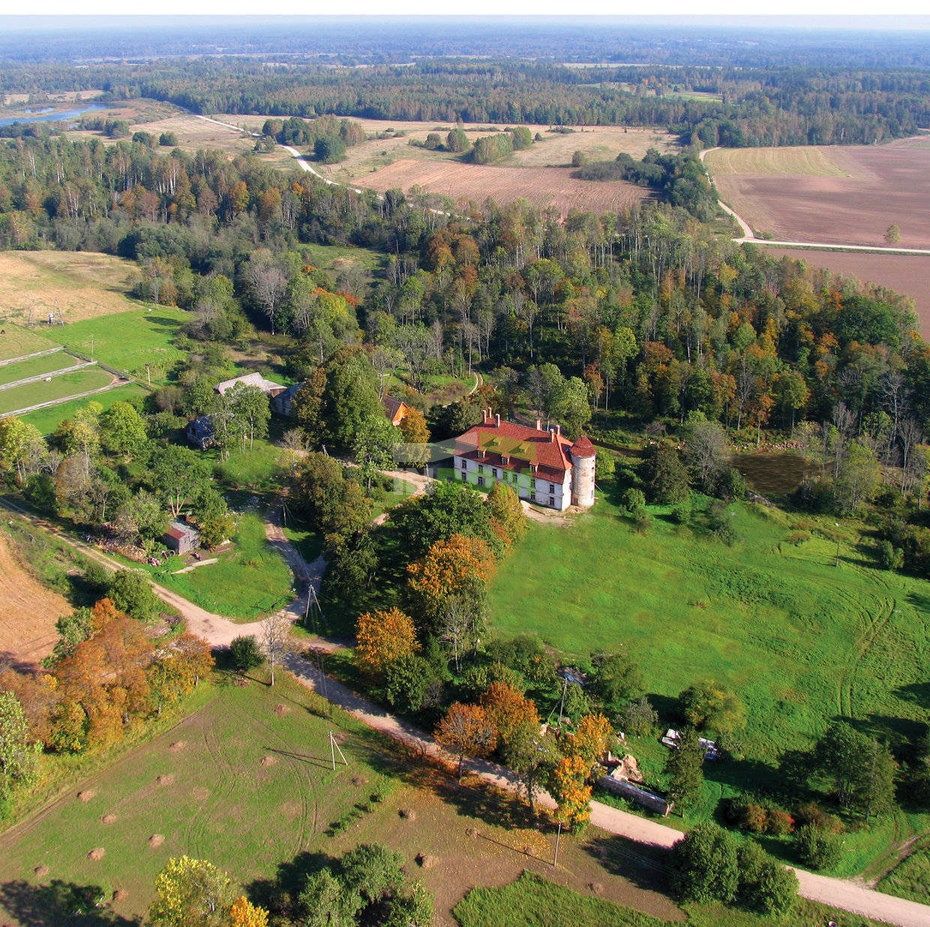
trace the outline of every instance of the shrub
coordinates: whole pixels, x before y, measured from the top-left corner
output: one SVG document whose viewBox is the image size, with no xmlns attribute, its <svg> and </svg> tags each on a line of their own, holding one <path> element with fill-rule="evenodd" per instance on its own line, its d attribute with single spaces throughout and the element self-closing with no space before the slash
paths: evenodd
<svg viewBox="0 0 930 927">
<path fill-rule="evenodd" d="M 107 595 L 118 610 L 139 621 L 150 622 L 156 620 L 162 612 L 162 604 L 155 594 L 147 577 L 141 571 L 125 569 L 117 571 L 110 583 Z"/>
<path fill-rule="evenodd" d="M 779 809 L 769 809 L 766 826 L 766 833 L 776 836 L 785 836 L 793 832 L 795 825 L 794 819 L 789 813 Z"/>
<path fill-rule="evenodd" d="M 648 462 L 648 485 L 652 501 L 661 504 L 675 504 L 683 501 L 689 496 L 690 490 L 688 473 L 681 460 L 677 450 L 666 442 L 660 442 L 653 447 Z"/>
<path fill-rule="evenodd" d="M 904 551 L 900 548 L 894 546 L 891 541 L 886 539 L 879 542 L 877 549 L 877 559 L 879 564 L 883 569 L 890 570 L 900 570 L 904 563 Z"/>
<path fill-rule="evenodd" d="M 793 846 L 796 857 L 803 865 L 819 870 L 829 869 L 837 865 L 841 857 L 842 849 L 842 837 L 838 834 L 815 824 L 806 824 L 797 830 L 794 837 Z"/>
<path fill-rule="evenodd" d="M 231 643 L 229 648 L 230 656 L 230 663 L 233 669 L 240 673 L 245 673 L 261 665 L 264 661 L 264 656 L 254 635 L 236 637 Z"/>
<path fill-rule="evenodd" d="M 794 546 L 799 546 L 811 539 L 811 532 L 804 530 L 797 530 L 791 532 L 786 536 L 785 541 Z"/>
<path fill-rule="evenodd" d="M 813 802 L 808 802 L 798 808 L 795 813 L 794 818 L 796 825 L 800 827 L 811 824 L 836 834 L 843 833 L 844 825 L 841 819 L 825 811 L 817 804 Z"/>
<path fill-rule="evenodd" d="M 639 489 L 631 487 L 626 489 L 622 495 L 621 504 L 622 509 L 627 515 L 635 520 L 640 514 L 645 512 L 646 506 L 646 501 L 644 493 Z"/>
<path fill-rule="evenodd" d="M 792 908 L 798 892 L 798 880 L 794 873 L 775 861 L 755 843 L 747 842 L 740 847 L 737 856 L 739 868 L 739 883 L 737 897 L 741 905 L 767 915 L 782 916 Z"/>
<path fill-rule="evenodd" d="M 618 720 L 621 730 L 634 736 L 644 736 L 650 734 L 657 728 L 659 721 L 659 716 L 646 696 L 641 696 L 637 701 L 631 702 L 624 707 L 619 714 Z"/>
<path fill-rule="evenodd" d="M 715 824 L 700 824 L 689 832 L 672 850 L 672 862 L 673 880 L 676 892 L 682 900 L 703 903 L 717 901 L 728 903 L 734 899 L 739 885 L 739 867 L 736 843 L 733 837 Z"/>
</svg>

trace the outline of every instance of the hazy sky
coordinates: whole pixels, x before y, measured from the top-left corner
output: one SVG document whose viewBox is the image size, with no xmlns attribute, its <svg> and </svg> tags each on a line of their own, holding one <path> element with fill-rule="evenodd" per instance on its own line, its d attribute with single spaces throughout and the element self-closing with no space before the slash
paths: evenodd
<svg viewBox="0 0 930 927">
<path fill-rule="evenodd" d="M 136 0 L 128 4 L 123 0 L 34 0 L 28 4 L 18 0 L 0 0 L 0 14 L 214 14 L 218 15 L 255 14 L 269 15 L 280 14 L 312 15 L 329 14 L 484 14 L 627 15 L 644 13 L 644 5 L 652 15 L 694 15 L 705 14 L 728 15 L 764 14 L 791 15 L 927 15 L 927 0 L 782 0 L 756 0 L 748 10 L 745 0 L 652 0 L 646 5 L 640 0 L 576 0 L 568 5 L 562 0 L 457 0 L 444 4 L 431 0 L 291 0 L 263 0 L 259 5 L 252 0 Z"/>
</svg>

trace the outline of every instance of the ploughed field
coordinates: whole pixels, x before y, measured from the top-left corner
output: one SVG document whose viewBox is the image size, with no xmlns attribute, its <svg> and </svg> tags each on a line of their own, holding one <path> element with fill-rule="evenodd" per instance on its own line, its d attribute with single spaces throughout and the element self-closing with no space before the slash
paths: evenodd
<svg viewBox="0 0 930 927">
<path fill-rule="evenodd" d="M 647 198 L 648 190 L 622 181 L 610 182 L 585 181 L 572 177 L 573 169 L 553 167 L 531 168 L 471 164 L 454 161 L 424 161 L 404 158 L 372 173 L 356 177 L 354 183 L 382 192 L 392 189 L 400 189 L 408 193 L 415 186 L 427 193 L 448 197 L 454 201 L 474 201 L 480 203 L 489 198 L 501 204 L 524 198 L 539 208 L 551 207 L 564 215 L 571 210 L 603 212 L 627 209 Z"/>
<path fill-rule="evenodd" d="M 722 200 L 743 218 L 757 234 L 765 234 L 777 240 L 833 244 L 888 245 L 883 235 L 892 223 L 900 226 L 900 247 L 930 249 L 930 136 L 920 136 L 872 146 L 824 146 L 797 148 L 720 149 L 707 153 L 706 161 Z"/>
<path fill-rule="evenodd" d="M 925 339 L 930 339 L 930 256 L 919 255 L 887 254 L 872 252 L 845 252 L 821 250 L 766 247 L 765 253 L 774 256 L 801 260 L 811 266 L 823 268 L 835 274 L 856 278 L 860 281 L 891 289 L 914 299 L 921 332 Z"/>
</svg>

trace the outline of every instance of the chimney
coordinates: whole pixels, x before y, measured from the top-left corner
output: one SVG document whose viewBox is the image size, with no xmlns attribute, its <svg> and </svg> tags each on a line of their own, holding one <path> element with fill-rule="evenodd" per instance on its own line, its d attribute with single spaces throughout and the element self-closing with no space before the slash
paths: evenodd
<svg viewBox="0 0 930 927">
<path fill-rule="evenodd" d="M 555 427 L 555 433 L 557 437 L 560 437 L 561 432 L 560 431 L 560 424 L 556 424 Z"/>
<path fill-rule="evenodd" d="M 495 417 L 495 422 L 497 427 L 500 427 L 501 423 L 501 419 L 500 414 L 496 414 Z"/>
<path fill-rule="evenodd" d="M 552 443 L 556 443 L 557 439 L 557 432 L 555 427 L 549 429 L 550 434 Z"/>
<path fill-rule="evenodd" d="M 542 430 L 541 423 L 541 419 L 537 418 L 536 423 L 536 428 L 537 432 Z"/>
<path fill-rule="evenodd" d="M 486 408 L 482 410 L 482 423 L 487 424 L 489 420 L 489 416 L 490 410 Z"/>
</svg>

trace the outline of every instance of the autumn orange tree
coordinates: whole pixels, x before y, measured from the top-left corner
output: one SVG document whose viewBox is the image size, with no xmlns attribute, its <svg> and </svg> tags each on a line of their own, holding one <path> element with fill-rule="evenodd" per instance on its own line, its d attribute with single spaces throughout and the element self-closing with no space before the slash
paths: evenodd
<svg viewBox="0 0 930 927">
<path fill-rule="evenodd" d="M 440 745 L 458 757 L 457 777 L 461 782 L 465 756 L 479 758 L 488 756 L 495 748 L 497 741 L 497 732 L 485 709 L 478 705 L 470 705 L 457 702 L 452 704 L 435 730 L 435 738 Z"/>
<path fill-rule="evenodd" d="M 496 571 L 496 561 L 488 544 L 482 539 L 458 534 L 454 534 L 446 540 L 435 541 L 424 557 L 408 565 L 408 588 L 416 613 L 424 630 L 440 637 L 442 633 L 444 613 L 448 610 L 449 604 L 457 599 L 480 600 L 483 596 L 486 585 Z"/>
<path fill-rule="evenodd" d="M 557 804 L 555 820 L 571 830 L 578 830 L 590 819 L 590 804 L 592 789 L 587 783 L 589 768 L 585 760 L 578 756 L 569 756 L 561 759 L 555 766 L 551 776 L 550 791 Z"/>
<path fill-rule="evenodd" d="M 613 729 L 607 717 L 601 714 L 583 716 L 578 723 L 574 733 L 569 736 L 570 753 L 581 758 L 586 765 L 590 776 L 608 750 L 613 734 Z"/>
<path fill-rule="evenodd" d="M 229 911 L 229 927 L 268 927 L 268 911 L 251 903 L 246 896 L 241 895 L 232 904 Z"/>
<path fill-rule="evenodd" d="M 510 684 L 502 681 L 494 681 L 481 696 L 480 702 L 497 731 L 499 739 L 503 744 L 508 744 L 517 728 L 522 724 L 539 726 L 539 717 L 535 703 Z"/>
<path fill-rule="evenodd" d="M 363 613 L 357 620 L 355 658 L 357 664 L 362 671 L 372 677 L 380 677 L 389 665 L 401 658 L 418 652 L 419 648 L 413 620 L 398 608 Z"/>
</svg>

